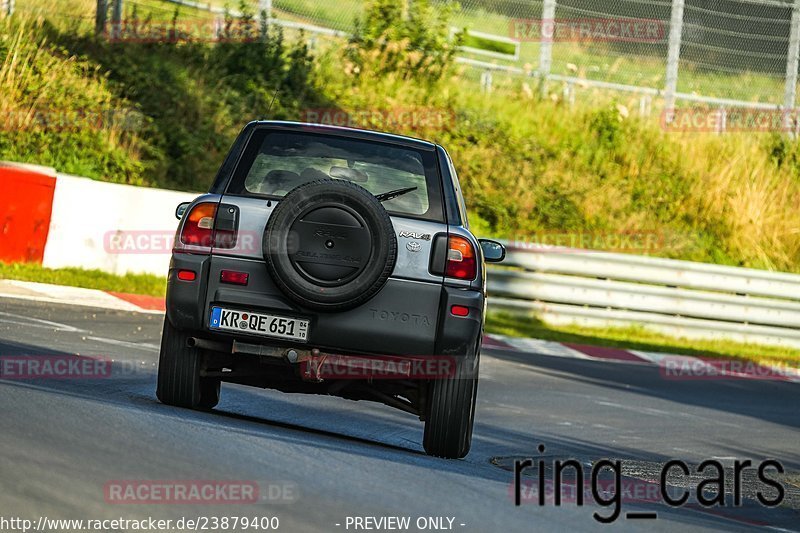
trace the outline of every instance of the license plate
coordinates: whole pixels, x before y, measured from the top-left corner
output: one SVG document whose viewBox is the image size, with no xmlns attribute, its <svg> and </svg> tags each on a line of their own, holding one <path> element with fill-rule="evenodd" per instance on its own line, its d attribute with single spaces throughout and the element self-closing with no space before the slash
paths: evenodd
<svg viewBox="0 0 800 533">
<path fill-rule="evenodd" d="M 295 340 L 306 342 L 309 334 L 309 320 L 298 319 L 268 314 L 226 309 L 218 307 L 212 307 L 210 325 L 211 329 L 240 332 L 262 336 Z"/>
</svg>

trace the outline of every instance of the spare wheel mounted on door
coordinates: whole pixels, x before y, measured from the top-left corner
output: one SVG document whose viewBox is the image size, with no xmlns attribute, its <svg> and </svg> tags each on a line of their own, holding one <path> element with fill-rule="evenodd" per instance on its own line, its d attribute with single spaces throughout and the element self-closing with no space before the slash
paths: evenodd
<svg viewBox="0 0 800 533">
<path fill-rule="evenodd" d="M 304 307 L 321 311 L 340 311 L 356 307 L 373 297 L 385 284 L 394 268 L 397 254 L 397 241 L 390 217 L 377 198 L 364 188 L 352 182 L 333 179 L 324 179 L 300 185 L 285 196 L 275 208 L 264 232 L 263 248 L 269 273 L 283 292 L 294 301 Z"/>
</svg>

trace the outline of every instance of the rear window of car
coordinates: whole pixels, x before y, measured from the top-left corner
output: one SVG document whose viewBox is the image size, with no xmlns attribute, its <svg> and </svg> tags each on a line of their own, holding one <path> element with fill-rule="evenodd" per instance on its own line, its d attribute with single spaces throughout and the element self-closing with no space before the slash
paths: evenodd
<svg viewBox="0 0 800 533">
<path fill-rule="evenodd" d="M 275 130 L 258 130 L 253 135 L 244 152 L 227 192 L 231 194 L 279 199 L 301 184 L 322 179 L 340 179 L 354 182 L 376 195 L 408 188 L 416 188 L 393 199 L 384 200 L 383 205 L 390 214 L 442 221 L 441 189 L 434 152 L 396 144 L 363 140 L 324 134 Z"/>
</svg>

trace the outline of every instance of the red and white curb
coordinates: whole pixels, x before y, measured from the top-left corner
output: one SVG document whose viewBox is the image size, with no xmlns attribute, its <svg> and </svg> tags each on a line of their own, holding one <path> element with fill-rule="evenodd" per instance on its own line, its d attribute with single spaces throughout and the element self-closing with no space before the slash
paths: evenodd
<svg viewBox="0 0 800 533">
<path fill-rule="evenodd" d="M 163 313 L 165 309 L 164 299 L 159 297 L 136 295 L 91 289 L 13 280 L 0 280 L 0 297 L 35 301 L 49 303 L 84 306 L 89 307 L 145 313 Z"/>
<path fill-rule="evenodd" d="M 665 379 L 681 380 L 728 379 L 747 379 L 784 381 L 800 383 L 800 366 L 780 366 L 757 363 L 751 361 L 732 359 L 719 359 L 632 350 L 610 347 L 603 347 L 508 336 L 495 334 L 485 336 L 484 347 L 492 349 L 508 350 L 547 356 L 621 363 L 647 365 L 659 367 Z"/>
</svg>

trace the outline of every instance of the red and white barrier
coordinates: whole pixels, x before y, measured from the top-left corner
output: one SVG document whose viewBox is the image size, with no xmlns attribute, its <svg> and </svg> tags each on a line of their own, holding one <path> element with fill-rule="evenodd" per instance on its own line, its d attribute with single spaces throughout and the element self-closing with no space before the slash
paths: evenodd
<svg viewBox="0 0 800 533">
<path fill-rule="evenodd" d="M 196 194 L 102 182 L 85 178 L 63 175 L 44 167 L 2 163 L 0 167 L 0 187 L 4 192 L 5 201 L 0 204 L 0 262 L 34 262 L 50 268 L 75 267 L 100 270 L 116 274 L 143 273 L 166 275 L 177 221 L 174 215 L 178 203 L 192 200 Z"/>
</svg>

